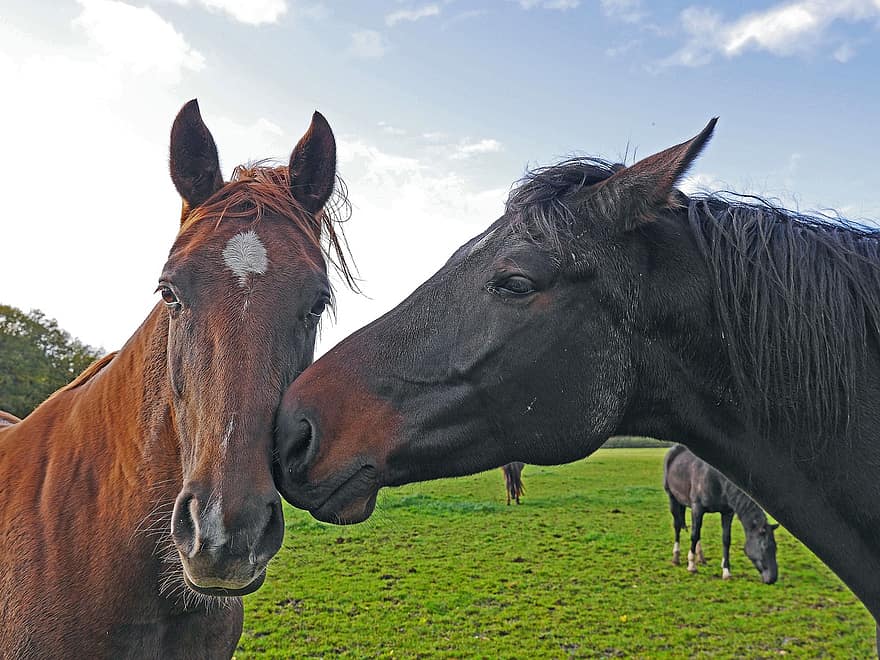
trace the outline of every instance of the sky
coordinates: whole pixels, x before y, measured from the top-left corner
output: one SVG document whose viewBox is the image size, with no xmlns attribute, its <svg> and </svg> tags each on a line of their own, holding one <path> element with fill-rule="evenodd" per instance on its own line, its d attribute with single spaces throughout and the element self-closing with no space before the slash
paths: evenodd
<svg viewBox="0 0 880 660">
<path fill-rule="evenodd" d="M 195 97 L 216 140 L 225 176 L 239 163 L 271 156 L 285 162 L 316 108 L 329 120 L 338 141 L 340 173 L 348 187 L 354 213 L 345 228 L 364 294 L 352 294 L 336 277 L 336 318 L 323 321 L 317 351 L 320 355 L 346 335 L 391 308 L 440 267 L 454 249 L 498 218 L 511 185 L 531 167 L 551 164 L 569 155 L 590 154 L 628 163 L 694 136 L 713 115 L 721 117 L 712 141 L 682 186 L 685 190 L 721 188 L 771 197 L 802 211 L 833 209 L 852 219 L 880 220 L 880 170 L 875 163 L 880 139 L 880 0 L 707 1 L 651 3 L 639 0 L 367 0 L 363 1 L 273 0 L 0 0 L 0 303 L 42 311 L 86 344 L 116 350 L 137 328 L 157 300 L 154 288 L 178 228 L 180 201 L 167 172 L 168 134 L 181 104 Z"/>
</svg>

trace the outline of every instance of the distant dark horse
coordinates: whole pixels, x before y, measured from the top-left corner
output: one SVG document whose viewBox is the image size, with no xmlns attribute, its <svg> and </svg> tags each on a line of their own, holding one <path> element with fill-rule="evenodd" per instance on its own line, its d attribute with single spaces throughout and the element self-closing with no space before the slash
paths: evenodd
<svg viewBox="0 0 880 660">
<path fill-rule="evenodd" d="M 774 531 L 779 525 L 769 523 L 762 509 L 749 497 L 719 472 L 681 445 L 675 445 L 667 452 L 664 462 L 664 488 L 668 495 L 674 523 L 675 538 L 673 550 L 673 564 L 678 565 L 680 560 L 680 532 L 685 527 L 685 508 L 690 506 L 692 516 L 691 543 L 688 555 L 688 571 L 697 573 L 697 562 L 705 563 L 700 539 L 703 513 L 721 513 L 723 547 L 722 570 L 723 580 L 731 577 L 729 554 L 731 540 L 731 526 L 734 513 L 740 518 L 746 537 L 744 551 L 760 574 L 764 584 L 774 584 L 778 576 Z"/>
<path fill-rule="evenodd" d="M 229 183 L 223 182 L 216 146 L 194 100 L 183 106 L 171 129 L 170 176 L 182 198 L 181 222 L 155 291 L 162 296 L 122 349 L 99 360 L 20 421 L 1 414 L 0 431 L 0 658 L 228 658 L 234 652 L 242 629 L 243 609 L 240 597 L 261 587 L 269 560 L 281 546 L 284 530 L 281 503 L 272 479 L 273 422 L 285 388 L 312 360 L 318 319 L 331 294 L 322 239 L 338 246 L 331 215 L 323 210 L 335 184 L 335 142 L 325 119 L 316 112 L 308 132 L 294 149 L 288 165 L 238 167 Z M 97 315 L 115 312 L 100 281 L 80 287 L 81 303 Z M 129 219 L 128 208 L 101 209 L 99 173 L 82 173 L 96 193 L 94 211 L 113 212 L 120 225 Z M 75 268 L 66 263 L 57 275 L 75 281 Z M 136 180 L 132 180 L 131 208 L 139 204 Z M 140 248 L 125 241 L 116 248 L 126 254 Z M 48 222 L 38 214 L 19 222 Z M 127 166 L 123 153 L 115 167 Z"/>
<path fill-rule="evenodd" d="M 480 471 L 515 461 L 544 465 L 573 461 L 592 453 L 612 434 L 676 438 L 735 482 L 835 571 L 876 617 L 880 618 L 880 359 L 880 232 L 834 219 L 815 218 L 729 195 L 685 196 L 674 187 L 711 137 L 714 120 L 695 138 L 625 167 L 594 159 L 575 159 L 533 172 L 510 194 L 503 216 L 453 254 L 444 266 L 397 307 L 341 342 L 313 365 L 288 389 L 278 416 L 276 483 L 285 498 L 323 520 L 357 523 L 371 514 L 379 487 Z"/>
<path fill-rule="evenodd" d="M 521 477 L 525 464 L 521 462 L 512 462 L 502 466 L 507 494 L 507 505 L 510 505 L 512 498 L 519 505 L 521 496 L 524 492 L 523 482 Z"/>
</svg>

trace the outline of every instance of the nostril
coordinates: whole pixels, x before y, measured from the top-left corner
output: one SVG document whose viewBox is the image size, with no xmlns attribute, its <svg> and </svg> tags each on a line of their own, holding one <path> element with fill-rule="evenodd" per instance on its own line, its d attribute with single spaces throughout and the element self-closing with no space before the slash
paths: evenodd
<svg viewBox="0 0 880 660">
<path fill-rule="evenodd" d="M 182 492 L 178 496 L 174 506 L 171 524 L 172 539 L 181 551 L 188 555 L 192 554 L 197 551 L 198 525 L 197 519 L 198 501 L 191 493 Z"/>
<path fill-rule="evenodd" d="M 282 544 L 284 532 L 283 514 L 280 499 L 277 499 L 268 505 L 269 513 L 266 524 L 255 549 L 255 560 L 258 562 L 267 561 L 276 554 Z"/>
<path fill-rule="evenodd" d="M 281 455 L 282 467 L 289 473 L 300 473 L 304 472 L 313 455 L 316 444 L 313 426 L 307 418 L 301 418 L 293 427 L 282 440 L 282 450 Z"/>
<path fill-rule="evenodd" d="M 277 527 L 283 527 L 283 514 L 280 500 L 276 500 L 268 505 L 270 510 L 270 515 L 266 527 L 266 532 L 269 532 Z"/>
</svg>

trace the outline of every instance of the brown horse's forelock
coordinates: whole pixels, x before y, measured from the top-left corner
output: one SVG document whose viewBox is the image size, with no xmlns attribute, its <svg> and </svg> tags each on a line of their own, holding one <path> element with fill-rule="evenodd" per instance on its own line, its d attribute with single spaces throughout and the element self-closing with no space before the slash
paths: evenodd
<svg viewBox="0 0 880 660">
<path fill-rule="evenodd" d="M 267 211 L 290 219 L 321 251 L 350 289 L 357 290 L 356 280 L 349 267 L 350 254 L 342 226 L 351 216 L 351 206 L 344 181 L 337 174 L 333 194 L 317 218 L 321 225 L 320 236 L 315 233 L 312 219 L 291 194 L 289 168 L 285 165 L 272 165 L 268 160 L 236 166 L 231 180 L 201 205 L 186 214 L 181 224 L 181 233 L 197 222 L 203 220 L 212 220 L 219 224 L 225 218 L 245 218 L 257 223 Z"/>
</svg>

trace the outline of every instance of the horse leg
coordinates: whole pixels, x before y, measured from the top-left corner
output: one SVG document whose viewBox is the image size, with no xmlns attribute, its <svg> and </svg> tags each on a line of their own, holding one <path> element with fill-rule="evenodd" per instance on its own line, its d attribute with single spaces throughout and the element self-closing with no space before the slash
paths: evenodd
<svg viewBox="0 0 880 660">
<path fill-rule="evenodd" d="M 732 513 L 722 513 L 722 534 L 723 548 L 722 571 L 722 578 L 726 580 L 730 579 L 731 575 L 729 559 L 729 552 L 731 541 L 731 526 L 734 514 Z"/>
<path fill-rule="evenodd" d="M 701 541 L 697 543 L 696 552 L 696 559 L 697 563 L 701 564 L 706 565 L 707 562 L 704 555 L 702 547 Z"/>
<path fill-rule="evenodd" d="M 697 547 L 700 541 L 700 537 L 703 514 L 704 514 L 702 507 L 698 504 L 694 504 L 692 508 L 692 518 L 691 541 L 690 550 L 688 554 L 688 571 L 692 573 L 697 573 L 696 554 Z"/>
<path fill-rule="evenodd" d="M 680 565 L 680 533 L 682 528 L 686 527 L 685 522 L 685 507 L 682 505 L 670 495 L 670 510 L 673 517 L 675 539 L 673 549 L 672 564 L 676 566 Z"/>
</svg>

